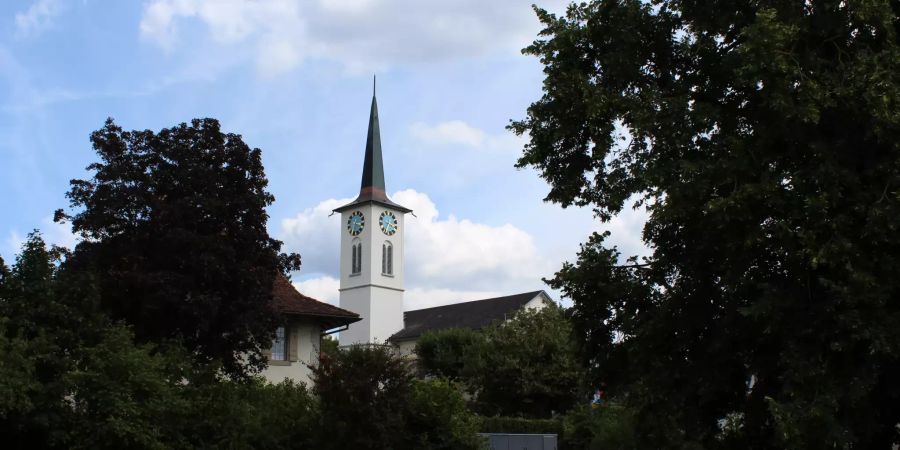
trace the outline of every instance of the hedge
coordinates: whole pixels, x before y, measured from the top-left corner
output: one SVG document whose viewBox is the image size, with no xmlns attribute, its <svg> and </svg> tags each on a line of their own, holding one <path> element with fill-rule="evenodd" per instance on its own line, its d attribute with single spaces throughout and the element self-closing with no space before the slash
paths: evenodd
<svg viewBox="0 0 900 450">
<path fill-rule="evenodd" d="M 481 417 L 480 431 L 484 433 L 512 433 L 535 434 L 556 434 L 561 436 L 563 433 L 563 425 L 561 420 L 551 419 L 530 419 L 514 417 L 492 416 L 494 417 Z"/>
</svg>

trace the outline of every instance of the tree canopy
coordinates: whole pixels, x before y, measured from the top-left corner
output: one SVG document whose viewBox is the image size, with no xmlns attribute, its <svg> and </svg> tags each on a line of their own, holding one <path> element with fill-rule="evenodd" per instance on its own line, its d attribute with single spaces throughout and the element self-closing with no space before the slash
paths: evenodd
<svg viewBox="0 0 900 450">
<path fill-rule="evenodd" d="M 900 272 L 900 44 L 900 2 L 885 0 L 861 0 L 804 2 L 789 0 L 702 2 L 687 0 L 599 0 L 571 6 L 562 17 L 537 9 L 545 30 L 525 52 L 540 58 L 545 75 L 543 96 L 528 108 L 527 116 L 509 126 L 530 139 L 517 165 L 535 167 L 550 184 L 549 202 L 592 207 L 603 221 L 635 203 L 647 208 L 649 216 L 642 235 L 653 254 L 644 261 L 627 260 L 598 233 L 584 244 L 575 264 L 566 264 L 552 282 L 574 301 L 574 319 L 598 381 L 607 381 L 612 392 L 627 393 L 644 448 L 714 448 L 727 445 L 743 448 L 885 448 L 900 440 L 895 426 L 900 420 L 900 285 L 895 274 Z"/>
<path fill-rule="evenodd" d="M 112 318 L 125 320 L 132 328 L 139 342 L 160 342 L 177 338 L 203 360 L 220 360 L 229 373 L 243 375 L 264 365 L 261 349 L 269 346 L 277 317 L 272 305 L 271 287 L 278 269 L 286 272 L 299 268 L 299 256 L 279 254 L 281 243 L 267 235 L 265 208 L 275 200 L 267 190 L 260 149 L 250 149 L 237 134 L 223 133 L 215 119 L 198 119 L 159 131 L 124 131 L 111 120 L 90 136 L 99 161 L 88 166 L 93 178 L 72 180 L 68 195 L 73 213 L 56 212 L 57 221 L 71 220 L 72 230 L 83 238 L 65 264 L 70 271 L 95 273 L 101 304 Z"/>
<path fill-rule="evenodd" d="M 31 233 L 11 269 L 0 282 L 0 430 L 5 448 L 119 449 L 316 448 L 358 448 L 481 449 L 477 418 L 468 411 L 459 390 L 446 380 L 414 380 L 407 363 L 384 348 L 340 350 L 335 345 L 329 353 L 331 360 L 317 369 L 321 381 L 312 396 L 305 386 L 288 382 L 272 385 L 257 377 L 235 380 L 220 376 L 218 364 L 201 365 L 178 342 L 137 344 L 129 326 L 104 316 L 94 301 L 91 278 L 77 278 L 52 258 L 39 233 Z"/>
<path fill-rule="evenodd" d="M 445 377 L 462 383 L 470 395 L 472 407 L 481 414 L 547 418 L 565 413 L 581 398 L 586 400 L 588 390 L 584 384 L 583 367 L 578 358 L 575 337 L 569 320 L 561 307 L 552 305 L 540 310 L 521 310 L 508 321 L 494 324 L 481 330 L 457 329 L 440 330 L 427 333 L 420 338 L 416 345 L 417 362 L 426 376 Z"/>
<path fill-rule="evenodd" d="M 431 449 L 481 449 L 483 444 L 477 434 L 478 424 L 474 414 L 467 410 L 465 401 L 458 389 L 447 381 L 442 379 L 416 380 L 409 361 L 399 356 L 390 348 L 382 346 L 354 346 L 323 355 L 319 365 L 313 368 L 314 378 L 313 391 L 320 400 L 319 428 L 322 434 L 318 448 L 329 449 L 357 448 L 362 449 L 402 448 Z"/>
</svg>

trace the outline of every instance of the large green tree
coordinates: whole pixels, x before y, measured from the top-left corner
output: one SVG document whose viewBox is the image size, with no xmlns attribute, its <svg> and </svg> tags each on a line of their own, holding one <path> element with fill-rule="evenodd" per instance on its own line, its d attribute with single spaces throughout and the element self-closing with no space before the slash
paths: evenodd
<svg viewBox="0 0 900 450">
<path fill-rule="evenodd" d="M 444 377 L 460 382 L 468 392 L 473 408 L 483 415 L 523 416 L 533 418 L 548 418 L 562 413 L 573 407 L 579 399 L 587 400 L 587 389 L 584 384 L 583 366 L 579 360 L 573 329 L 565 310 L 553 304 L 541 310 L 523 310 L 507 321 L 493 324 L 480 330 L 458 329 L 439 330 L 427 333 L 421 337 L 416 346 L 417 363 L 425 376 Z"/>
<path fill-rule="evenodd" d="M 83 238 L 65 264 L 69 270 L 95 273 L 102 307 L 114 318 L 130 323 L 139 342 L 159 342 L 178 338 L 202 360 L 220 360 L 229 373 L 243 375 L 265 364 L 261 349 L 269 346 L 277 315 L 272 306 L 271 286 L 278 269 L 286 272 L 299 268 L 299 256 L 279 254 L 281 243 L 267 235 L 265 208 L 275 200 L 268 191 L 259 149 L 250 149 L 237 134 L 223 133 L 215 119 L 198 119 L 159 131 L 124 131 L 111 120 L 90 136 L 99 161 L 88 166 L 93 178 L 72 180 L 68 195 L 73 211 L 70 216 L 59 210 L 56 219 L 71 221 L 73 231 Z"/>
<path fill-rule="evenodd" d="M 570 6 L 563 17 L 536 10 L 546 29 L 525 52 L 539 57 L 545 69 L 544 94 L 511 129 L 531 136 L 518 165 L 536 167 L 551 186 L 548 201 L 590 207 L 605 221 L 635 201 L 650 213 L 642 235 L 653 254 L 645 261 L 626 260 L 598 234 L 585 243 L 576 263 L 565 265 L 552 282 L 573 299 L 576 324 L 598 381 L 607 381 L 613 394 L 627 392 L 644 448 L 711 448 L 728 444 L 744 448 L 887 448 L 898 440 L 900 413 L 900 259 L 900 2 L 888 0 L 783 0 L 708 2 L 685 0 L 607 0 Z"/>
<path fill-rule="evenodd" d="M 303 387 L 287 383 L 272 386 L 257 379 L 245 383 L 219 379 L 217 366 L 194 365 L 187 351 L 175 343 L 136 345 L 130 328 L 104 318 L 90 297 L 92 280 L 68 273 L 54 260 L 38 232 L 30 234 L 7 277 L 0 281 L 0 430 L 4 448 L 17 449 L 53 448 L 128 449 L 208 448 L 314 448 L 312 424 L 317 420 L 314 400 Z"/>
<path fill-rule="evenodd" d="M 313 368 L 314 380 L 313 391 L 318 397 L 320 406 L 319 427 L 321 432 L 316 449 L 356 449 L 481 449 L 483 443 L 477 434 L 478 424 L 475 416 L 469 411 L 458 388 L 443 379 L 416 380 L 408 359 L 399 357 L 390 347 L 376 346 L 354 346 L 324 355 L 319 364 Z"/>
</svg>

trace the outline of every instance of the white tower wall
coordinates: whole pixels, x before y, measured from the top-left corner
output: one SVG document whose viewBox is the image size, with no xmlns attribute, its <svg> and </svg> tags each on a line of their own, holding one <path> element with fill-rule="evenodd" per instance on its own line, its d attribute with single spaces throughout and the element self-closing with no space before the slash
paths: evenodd
<svg viewBox="0 0 900 450">
<path fill-rule="evenodd" d="M 342 345 L 365 343 L 384 343 L 392 335 L 403 328 L 403 294 L 404 260 L 403 253 L 404 213 L 373 202 L 368 202 L 341 212 L 340 299 L 340 307 L 360 314 L 362 321 L 355 323 L 347 330 L 341 332 L 340 339 Z M 383 233 L 379 225 L 379 217 L 383 211 L 391 211 L 398 220 L 398 230 L 391 237 Z M 361 212 L 365 220 L 364 230 L 358 235 L 353 237 L 348 231 L 347 224 L 350 215 L 357 211 Z M 387 240 L 393 246 L 393 274 L 382 274 L 382 255 L 383 245 Z M 362 245 L 362 266 L 359 274 L 352 274 L 352 246 L 357 238 Z"/>
</svg>

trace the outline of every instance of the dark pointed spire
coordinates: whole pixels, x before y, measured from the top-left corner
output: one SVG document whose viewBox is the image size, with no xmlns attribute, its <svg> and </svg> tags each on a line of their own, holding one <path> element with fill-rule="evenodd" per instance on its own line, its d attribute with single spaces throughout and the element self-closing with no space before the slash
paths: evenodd
<svg viewBox="0 0 900 450">
<path fill-rule="evenodd" d="M 386 199 L 384 174 L 383 165 L 379 123 L 376 98 L 373 92 L 365 151 L 364 165 L 363 169 L 360 195 L 369 194 L 378 199 Z M 374 89 L 374 78 L 373 80 L 373 91 Z"/>
<path fill-rule="evenodd" d="M 373 96 L 371 105 L 361 185 L 359 196 L 352 202 L 334 210 L 341 211 L 366 202 L 375 202 L 388 206 L 405 213 L 411 210 L 393 202 L 387 197 L 385 184 L 379 122 L 375 89 L 375 78 L 373 75 Z"/>
</svg>

